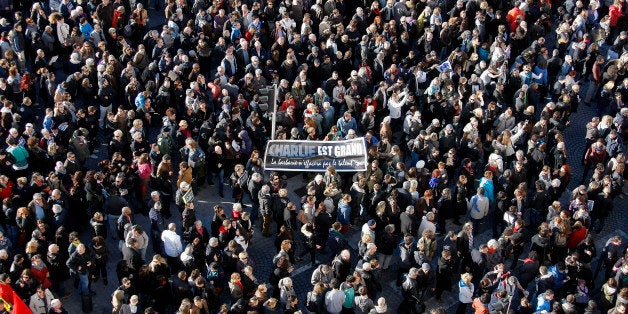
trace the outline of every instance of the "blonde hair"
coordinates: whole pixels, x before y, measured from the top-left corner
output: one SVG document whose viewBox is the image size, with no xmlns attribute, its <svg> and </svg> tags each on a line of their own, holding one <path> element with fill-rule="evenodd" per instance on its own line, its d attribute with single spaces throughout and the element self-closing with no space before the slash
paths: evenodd
<svg viewBox="0 0 628 314">
<path fill-rule="evenodd" d="M 465 274 L 461 274 L 461 279 L 462 281 L 467 283 L 471 281 L 472 279 L 472 275 L 469 273 L 463 273 Z"/>
<path fill-rule="evenodd" d="M 30 254 L 36 253 L 39 247 L 38 241 L 35 239 L 33 239 L 28 242 L 27 243 L 25 249 L 25 253 Z"/>
<path fill-rule="evenodd" d="M 369 243 L 373 242 L 372 236 L 370 234 L 366 233 L 367 234 L 364 234 L 361 238 L 362 243 Z"/>
</svg>

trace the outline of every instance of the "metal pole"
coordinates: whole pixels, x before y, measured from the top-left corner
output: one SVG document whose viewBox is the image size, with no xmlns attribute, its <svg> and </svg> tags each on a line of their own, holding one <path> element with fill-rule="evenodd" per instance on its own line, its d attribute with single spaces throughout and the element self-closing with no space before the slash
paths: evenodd
<svg viewBox="0 0 628 314">
<path fill-rule="evenodd" d="M 271 123 L 271 140 L 274 140 L 276 135 L 276 123 L 277 109 L 277 105 L 278 91 L 277 84 L 273 84 L 273 96 L 274 94 L 272 106 L 273 106 L 273 111 Z"/>
</svg>

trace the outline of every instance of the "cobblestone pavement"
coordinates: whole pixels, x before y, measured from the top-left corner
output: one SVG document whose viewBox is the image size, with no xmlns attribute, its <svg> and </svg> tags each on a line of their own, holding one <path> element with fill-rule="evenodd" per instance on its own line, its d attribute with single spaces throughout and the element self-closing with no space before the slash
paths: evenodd
<svg viewBox="0 0 628 314">
<path fill-rule="evenodd" d="M 565 133 L 569 147 L 569 164 L 573 166 L 572 178 L 568 191 L 576 187 L 582 172 L 579 160 L 581 152 L 584 148 L 583 140 L 585 132 L 584 126 L 590 119 L 595 111 L 591 108 L 582 106 L 580 110 L 571 117 L 570 126 Z M 108 267 L 109 273 L 109 286 L 104 286 L 102 280 L 92 284 L 92 289 L 98 294 L 93 298 L 94 304 L 94 313 L 111 313 L 111 293 L 118 287 L 115 272 L 115 263 L 121 259 L 117 248 L 118 242 L 110 238 L 107 243 L 112 253 Z M 256 262 L 255 271 L 256 277 L 262 281 L 267 281 L 272 270 L 271 260 L 275 253 L 273 242 L 275 238 L 262 238 L 258 222 L 255 227 L 256 233 L 249 248 L 250 255 Z M 620 234 L 628 238 L 624 230 L 628 230 L 628 221 L 624 216 L 628 207 L 628 198 L 618 197 L 615 203 L 615 208 L 607 219 L 603 230 L 596 238 L 596 246 L 600 252 L 606 239 L 615 234 Z M 226 209 L 231 209 L 232 199 L 218 197 L 216 186 L 209 187 L 205 185 L 197 197 L 197 216 L 205 226 L 209 226 L 213 215 L 213 205 L 222 204 Z M 383 274 L 382 282 L 383 290 L 382 296 L 386 298 L 392 311 L 396 310 L 402 299 L 399 288 L 395 286 L 396 267 L 393 260 L 391 268 Z M 306 294 L 311 288 L 309 281 L 313 270 L 306 258 L 301 262 L 295 265 L 295 270 L 292 277 L 300 301 L 305 300 Z M 426 309 L 443 306 L 453 313 L 457 299 L 457 293 L 455 289 L 452 293 L 445 292 L 443 297 L 444 303 L 439 305 L 430 294 L 426 296 Z M 305 185 L 302 176 L 298 175 L 288 179 L 288 187 L 291 199 L 298 202 L 299 198 L 293 191 Z M 64 301 L 64 305 L 70 313 L 79 313 L 81 310 L 80 297 L 74 292 L 71 297 Z M 350 229 L 349 235 L 353 256 L 357 256 L 356 245 L 359 239 L 359 227 L 355 226 Z M 490 237 L 490 231 L 486 231 L 477 236 L 477 243 L 485 243 Z M 147 231 L 149 226 L 148 219 L 141 215 L 136 215 L 136 219 Z M 106 148 L 103 143 L 98 153 L 100 158 L 106 158 Z M 317 261 L 322 262 L 328 262 L 332 258 L 327 256 L 318 256 Z M 84 242 L 89 243 L 90 234 L 86 233 L 81 235 Z M 567 192 L 561 199 L 565 206 L 568 201 L 569 196 Z M 459 230 L 458 226 L 448 223 L 448 230 Z M 180 217 L 175 216 L 170 220 L 180 225 Z M 302 251 L 301 243 L 297 239 L 297 254 Z M 225 195 L 230 195 L 230 188 L 226 186 Z M 152 256 L 150 245 L 147 256 Z"/>
<path fill-rule="evenodd" d="M 569 127 L 565 132 L 569 155 L 568 162 L 572 167 L 572 176 L 568 191 L 576 187 L 582 173 L 580 159 L 584 146 L 585 125 L 595 113 L 593 108 L 581 105 L 577 113 L 572 114 Z M 108 266 L 109 285 L 105 286 L 101 280 L 92 284 L 91 289 L 97 293 L 93 298 L 94 308 L 93 313 L 111 313 L 111 295 L 118 286 L 115 271 L 115 265 L 121 258 L 118 249 L 118 241 L 110 237 L 107 242 L 111 254 Z M 275 254 L 273 238 L 262 238 L 258 222 L 255 226 L 256 233 L 248 250 L 255 263 L 255 274 L 260 281 L 267 281 L 272 270 L 271 260 Z M 624 218 L 628 208 L 628 198 L 616 198 L 615 208 L 607 219 L 603 231 L 596 236 L 596 246 L 600 252 L 605 242 L 611 235 L 620 234 L 628 239 L 624 230 L 628 230 L 628 219 Z M 197 218 L 203 221 L 203 225 L 209 228 L 213 212 L 213 206 L 220 203 L 229 211 L 232 203 L 231 199 L 218 197 L 216 186 L 210 187 L 205 185 L 197 196 Z M 396 311 L 402 299 L 400 289 L 395 285 L 396 273 L 395 257 L 389 270 L 383 274 L 381 283 L 383 290 L 381 296 L 385 297 L 391 310 Z M 311 290 L 310 277 L 313 269 L 309 264 L 309 257 L 296 265 L 292 277 L 302 308 L 305 312 L 304 302 L 307 292 Z M 454 313 L 457 300 L 457 292 L 455 288 L 452 293 L 445 292 L 443 296 L 444 303 L 438 304 L 431 295 L 427 295 L 425 303 L 427 309 L 442 307 L 446 308 L 448 313 Z M 71 297 L 63 301 L 64 307 L 71 313 L 81 313 L 81 300 L 77 293 L 71 289 L 71 284 L 69 280 L 66 285 L 73 293 Z M 291 200 L 299 202 L 299 198 L 293 191 L 306 184 L 298 174 L 287 181 Z M 357 256 L 356 246 L 359 239 L 359 226 L 353 226 L 349 233 L 349 241 L 352 246 L 352 257 Z M 151 10 L 151 27 L 163 24 L 163 15 Z M 490 238 L 490 229 L 477 236 L 475 243 L 486 243 Z M 138 214 L 134 217 L 145 230 L 149 230 L 148 218 Z M 102 144 L 97 154 L 100 159 L 106 158 L 106 144 Z M 91 233 L 85 231 L 81 236 L 83 243 L 90 243 Z M 317 262 L 329 262 L 332 257 L 324 256 L 317 256 Z M 447 230 L 459 230 L 459 227 L 448 221 Z M 175 214 L 169 222 L 176 222 L 180 227 L 181 219 Z M 565 206 L 569 199 L 567 191 L 560 200 Z M 297 240 L 297 255 L 302 251 L 301 241 Z M 89 166 L 94 168 L 97 160 L 90 160 Z M 229 187 L 225 187 L 225 195 L 231 195 Z M 152 247 L 149 246 L 147 256 L 152 256 Z M 148 139 L 154 142 L 156 134 Z"/>
</svg>

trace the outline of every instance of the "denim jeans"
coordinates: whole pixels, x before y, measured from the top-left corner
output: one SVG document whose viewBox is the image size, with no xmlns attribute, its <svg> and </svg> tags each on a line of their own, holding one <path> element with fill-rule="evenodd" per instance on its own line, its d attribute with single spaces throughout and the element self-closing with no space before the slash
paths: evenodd
<svg viewBox="0 0 628 314">
<path fill-rule="evenodd" d="M 260 215 L 259 210 L 259 203 L 254 201 L 255 200 L 251 199 L 252 206 L 251 207 L 251 222 L 254 224 L 258 219 Z"/>
<path fill-rule="evenodd" d="M 89 282 L 89 274 L 90 273 L 87 272 L 83 273 L 78 273 L 77 275 L 79 279 L 78 293 L 81 295 L 87 295 L 89 294 L 89 290 L 88 286 Z"/>
<path fill-rule="evenodd" d="M 224 169 L 220 169 L 218 172 L 214 173 L 210 172 L 208 182 L 213 182 L 214 175 L 218 177 L 218 182 L 215 183 L 218 188 L 218 191 L 221 196 L 224 195 Z"/>
<path fill-rule="evenodd" d="M 13 244 L 17 243 L 18 237 L 18 229 L 16 225 L 8 225 L 7 223 L 6 228 L 7 226 L 7 231 L 5 234 L 11 241 Z"/>
<path fill-rule="evenodd" d="M 106 214 L 107 224 L 109 228 L 109 233 L 112 237 L 114 240 L 117 236 L 117 223 L 119 216 L 120 215 L 118 215 Z"/>
<path fill-rule="evenodd" d="M 106 124 L 106 121 L 107 113 L 112 111 L 112 106 L 104 106 L 100 105 L 100 118 L 99 116 L 100 123 L 99 123 L 101 128 L 104 128 Z"/>
<path fill-rule="evenodd" d="M 141 255 L 142 260 L 145 261 L 146 261 L 146 257 L 147 247 L 145 248 L 140 248 L 139 251 Z"/>
</svg>

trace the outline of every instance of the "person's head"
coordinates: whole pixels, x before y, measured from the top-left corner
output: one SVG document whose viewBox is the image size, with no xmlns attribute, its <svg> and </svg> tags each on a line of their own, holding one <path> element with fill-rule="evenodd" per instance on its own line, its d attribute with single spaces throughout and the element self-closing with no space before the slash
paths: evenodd
<svg viewBox="0 0 628 314">
<path fill-rule="evenodd" d="M 416 279 L 418 277 L 419 273 L 419 269 L 414 267 L 412 267 L 408 272 L 408 277 L 413 278 L 411 279 Z"/>
<path fill-rule="evenodd" d="M 340 286 L 340 283 L 338 279 L 334 278 L 330 281 L 329 287 L 330 286 L 332 289 L 337 290 L 338 290 Z"/>
<path fill-rule="evenodd" d="M 340 255 L 343 260 L 349 261 L 351 257 L 350 256 L 350 251 L 345 249 L 346 250 L 341 251 Z"/>
<path fill-rule="evenodd" d="M 50 303 L 50 307 L 55 310 L 60 310 L 62 306 L 62 304 L 60 300 L 58 299 L 53 299 Z"/>
<path fill-rule="evenodd" d="M 462 274 L 461 275 L 461 281 L 465 282 L 466 283 L 470 283 L 472 279 L 473 276 L 469 273 L 464 273 Z"/>
<path fill-rule="evenodd" d="M 352 118 L 351 112 L 347 111 L 348 112 L 345 112 L 343 116 L 345 121 L 347 121 L 347 122 L 351 120 Z"/>
<path fill-rule="evenodd" d="M 491 295 L 488 293 L 484 293 L 480 296 L 480 300 L 483 304 L 487 304 L 489 303 L 491 299 Z"/>
<path fill-rule="evenodd" d="M 80 243 L 82 244 L 79 244 L 76 248 L 76 252 L 80 255 L 84 254 L 86 252 L 86 248 L 84 244 Z"/>
<path fill-rule="evenodd" d="M 550 289 L 547 289 L 544 293 L 544 297 L 545 299 L 550 301 L 554 299 L 554 291 Z"/>
</svg>

